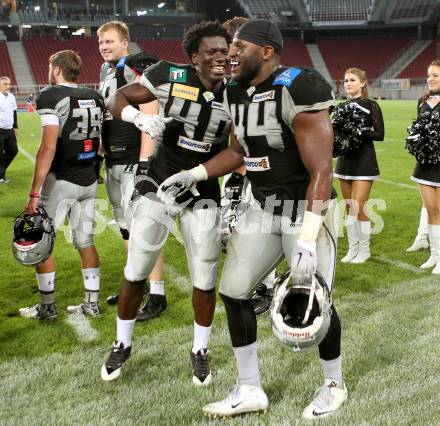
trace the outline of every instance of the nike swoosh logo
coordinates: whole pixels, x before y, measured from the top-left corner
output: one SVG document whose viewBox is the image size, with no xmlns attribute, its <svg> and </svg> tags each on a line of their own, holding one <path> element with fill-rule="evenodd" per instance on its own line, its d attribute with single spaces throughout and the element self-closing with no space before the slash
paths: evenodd
<svg viewBox="0 0 440 426">
<path fill-rule="evenodd" d="M 317 413 L 318 412 L 314 411 L 312 412 L 313 416 L 314 416 L 318 417 L 332 412 L 333 411 L 325 411 Z"/>
<path fill-rule="evenodd" d="M 243 401 L 241 401 L 236 404 L 232 404 L 231 402 L 231 408 L 235 409 L 237 407 L 243 403 Z"/>
</svg>

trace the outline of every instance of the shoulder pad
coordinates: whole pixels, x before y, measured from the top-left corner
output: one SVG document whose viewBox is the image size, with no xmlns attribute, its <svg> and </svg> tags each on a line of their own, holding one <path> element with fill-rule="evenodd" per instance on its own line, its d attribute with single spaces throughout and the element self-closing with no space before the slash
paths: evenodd
<svg viewBox="0 0 440 426">
<path fill-rule="evenodd" d="M 304 69 L 300 68 L 294 67 L 296 68 L 288 68 L 284 70 L 276 76 L 272 84 L 273 85 L 279 85 L 290 86 L 292 83 Z"/>
<path fill-rule="evenodd" d="M 158 62 L 159 58 L 155 54 L 146 52 L 140 52 L 133 55 L 127 56 L 125 64 L 132 68 L 140 74 L 147 68 L 153 64 Z"/>
</svg>

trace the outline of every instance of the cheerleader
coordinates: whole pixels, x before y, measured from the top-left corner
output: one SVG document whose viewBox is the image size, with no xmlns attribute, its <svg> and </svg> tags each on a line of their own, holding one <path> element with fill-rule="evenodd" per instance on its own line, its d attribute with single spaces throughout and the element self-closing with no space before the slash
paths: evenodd
<svg viewBox="0 0 440 426">
<path fill-rule="evenodd" d="M 352 104 L 363 118 L 363 123 L 360 133 L 361 145 L 356 149 L 338 157 L 334 174 L 339 180 L 341 190 L 346 206 L 346 224 L 349 249 L 347 254 L 340 262 L 359 264 L 364 262 L 371 257 L 370 244 L 371 223 L 364 209 L 365 204 L 368 200 L 373 181 L 379 178 L 380 174 L 373 141 L 382 141 L 384 137 L 384 126 L 382 112 L 378 104 L 369 98 L 367 85 L 368 84 L 365 72 L 357 68 L 350 68 L 345 71 L 344 86 L 348 99 L 344 104 Z"/>
<path fill-rule="evenodd" d="M 424 206 L 427 210 L 430 253 L 429 259 L 419 267 L 423 269 L 434 267 L 432 274 L 440 274 L 440 174 L 440 164 L 423 164 L 418 160 L 411 179 L 418 183 L 419 189 Z M 428 87 L 428 93 L 418 101 L 418 120 L 422 114 L 429 112 L 431 117 L 435 112 L 440 113 L 440 60 L 435 60 L 429 65 L 427 81 Z M 439 131 L 436 138 L 440 138 Z M 440 144 L 439 140 L 436 144 Z"/>
</svg>

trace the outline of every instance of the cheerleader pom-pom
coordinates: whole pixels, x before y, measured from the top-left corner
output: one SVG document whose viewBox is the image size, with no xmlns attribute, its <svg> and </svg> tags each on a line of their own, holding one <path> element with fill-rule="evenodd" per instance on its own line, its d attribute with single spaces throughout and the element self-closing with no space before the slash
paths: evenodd
<svg viewBox="0 0 440 426">
<path fill-rule="evenodd" d="M 419 115 L 417 119 L 413 121 L 412 125 L 408 127 L 405 148 L 416 158 L 418 162 L 424 165 L 436 165 L 440 164 L 440 113 L 436 111 L 433 112 L 427 111 Z"/>
<path fill-rule="evenodd" d="M 342 103 L 335 107 L 332 122 L 334 136 L 333 157 L 336 157 L 347 154 L 358 149 L 363 144 L 362 135 L 362 130 L 365 126 L 363 116 L 357 107 L 350 103 Z"/>
</svg>

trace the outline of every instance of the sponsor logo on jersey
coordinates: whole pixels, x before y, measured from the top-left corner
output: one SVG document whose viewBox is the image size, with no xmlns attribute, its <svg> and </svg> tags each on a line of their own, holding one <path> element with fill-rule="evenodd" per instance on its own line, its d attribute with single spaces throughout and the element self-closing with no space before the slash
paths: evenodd
<svg viewBox="0 0 440 426">
<path fill-rule="evenodd" d="M 80 153 L 78 154 L 77 159 L 80 160 L 85 160 L 93 158 L 96 156 L 96 151 L 91 151 L 93 152 Z"/>
<path fill-rule="evenodd" d="M 271 169 L 269 160 L 267 156 L 265 157 L 257 157 L 259 158 L 253 157 L 255 158 L 245 157 L 244 160 L 244 164 L 247 170 L 254 172 L 266 171 Z"/>
<path fill-rule="evenodd" d="M 222 103 L 213 101 L 211 104 L 212 108 L 220 109 L 223 110 L 223 105 Z"/>
<path fill-rule="evenodd" d="M 80 108 L 89 108 L 96 107 L 96 103 L 94 99 L 89 99 L 91 100 L 78 100 L 78 104 Z"/>
<path fill-rule="evenodd" d="M 210 152 L 212 144 L 210 143 L 206 143 L 193 140 L 190 139 L 179 135 L 179 139 L 176 145 L 186 149 L 198 152 L 203 152 L 205 153 Z"/>
<path fill-rule="evenodd" d="M 170 67 L 170 69 L 169 80 L 175 82 L 186 82 L 187 80 L 187 70 L 185 69 L 178 68 L 174 67 Z"/>
<path fill-rule="evenodd" d="M 247 93 L 249 97 L 252 96 L 252 95 L 255 91 L 256 90 L 255 86 L 252 86 L 247 89 Z"/>
<path fill-rule="evenodd" d="M 205 98 L 206 102 L 208 102 L 212 101 L 215 97 L 213 93 L 208 91 L 203 93 L 203 97 Z"/>
<path fill-rule="evenodd" d="M 173 84 L 172 96 L 189 100 L 196 102 L 197 101 L 200 89 L 198 88 L 193 87 L 185 85 L 177 84 Z"/>
<path fill-rule="evenodd" d="M 93 144 L 92 140 L 88 139 L 90 140 L 84 140 L 84 152 L 89 152 L 93 150 Z"/>
<path fill-rule="evenodd" d="M 275 96 L 275 90 L 271 90 L 263 93 L 257 94 L 254 96 L 252 102 L 261 102 L 267 100 L 273 100 Z"/>
<path fill-rule="evenodd" d="M 277 76 L 272 84 L 273 85 L 281 85 L 290 86 L 291 84 L 301 72 L 302 70 L 299 68 L 289 68 Z"/>
</svg>

